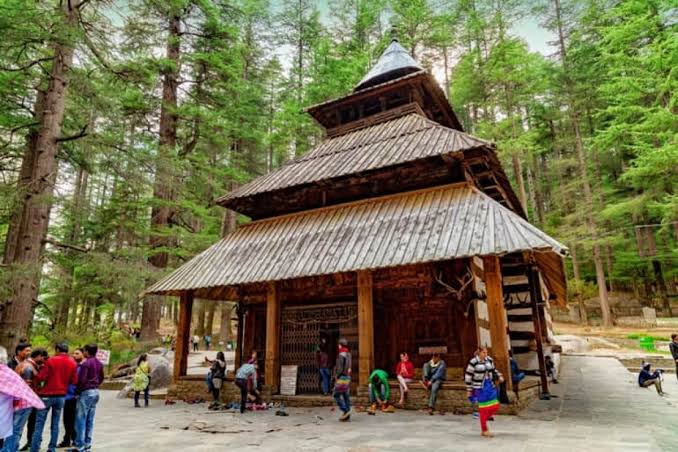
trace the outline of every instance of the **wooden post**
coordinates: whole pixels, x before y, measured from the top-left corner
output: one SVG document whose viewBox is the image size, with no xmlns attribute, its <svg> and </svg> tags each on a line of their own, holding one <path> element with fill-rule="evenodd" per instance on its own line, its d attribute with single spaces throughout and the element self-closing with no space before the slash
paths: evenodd
<svg viewBox="0 0 678 452">
<path fill-rule="evenodd" d="M 509 346 L 507 339 L 507 320 L 506 313 L 503 302 L 503 295 L 502 278 L 499 258 L 495 256 L 486 256 L 483 260 L 485 282 L 486 288 L 490 335 L 492 344 L 491 349 L 491 356 L 496 364 L 497 369 L 501 372 L 505 379 L 507 390 L 512 390 L 512 382 L 508 352 Z"/>
<path fill-rule="evenodd" d="M 190 332 L 191 320 L 193 303 L 194 299 L 192 291 L 188 291 L 181 294 L 179 305 L 179 319 L 177 327 L 177 335 L 175 345 L 175 354 L 173 372 L 173 378 L 175 382 L 180 377 L 186 375 L 187 367 L 187 360 L 189 352 Z"/>
<path fill-rule="evenodd" d="M 244 329 L 245 315 L 246 309 L 242 301 L 238 301 L 236 312 L 238 320 L 237 331 L 236 347 L 235 354 L 235 369 L 237 370 L 242 364 L 244 340 Z"/>
<path fill-rule="evenodd" d="M 374 366 L 373 301 L 373 282 L 372 273 L 368 270 L 357 271 L 358 325 L 358 345 L 359 351 L 358 384 L 366 386 L 369 382 L 369 376 Z"/>
<path fill-rule="evenodd" d="M 541 385 L 541 399 L 550 399 L 548 382 L 545 365 L 542 338 L 542 329 L 540 312 L 541 298 L 541 291 L 539 285 L 538 269 L 532 263 L 528 267 L 528 281 L 530 293 L 532 316 L 537 352 Z"/>
<path fill-rule="evenodd" d="M 280 302 L 279 295 L 276 284 L 272 281 L 267 287 L 266 301 L 267 305 L 266 326 L 266 344 L 265 367 L 265 384 L 270 387 L 273 394 L 277 393 L 279 385 L 280 359 Z"/>
</svg>

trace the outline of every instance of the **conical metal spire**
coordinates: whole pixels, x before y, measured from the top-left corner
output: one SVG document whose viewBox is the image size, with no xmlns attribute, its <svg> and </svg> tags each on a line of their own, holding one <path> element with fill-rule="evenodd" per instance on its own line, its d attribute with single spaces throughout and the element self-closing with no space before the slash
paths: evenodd
<svg viewBox="0 0 678 452">
<path fill-rule="evenodd" d="M 363 78 L 353 90 L 356 91 L 397 78 L 410 73 L 423 70 L 422 66 L 417 63 L 403 47 L 399 44 L 398 40 L 394 38 L 391 43 L 382 54 L 377 62 Z"/>
</svg>

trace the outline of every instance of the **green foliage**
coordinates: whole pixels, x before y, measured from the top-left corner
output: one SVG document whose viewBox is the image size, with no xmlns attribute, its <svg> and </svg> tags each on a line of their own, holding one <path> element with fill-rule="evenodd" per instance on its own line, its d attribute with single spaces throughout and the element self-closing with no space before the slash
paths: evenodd
<svg viewBox="0 0 678 452">
<path fill-rule="evenodd" d="M 308 151 L 322 136 L 322 131 L 302 108 L 347 94 L 375 62 L 395 32 L 404 46 L 426 67 L 449 82 L 450 100 L 466 131 L 496 142 L 503 165 L 512 183 L 525 185 L 528 218 L 576 250 L 581 280 L 570 279 L 570 296 L 587 298 L 595 294 L 591 244 L 598 243 L 609 257 L 607 280 L 627 290 L 656 285 L 652 259 L 639 257 L 633 226 L 652 223 L 666 280 L 676 277 L 678 252 L 673 222 L 678 221 L 678 197 L 674 192 L 678 171 L 676 100 L 678 45 L 675 34 L 675 5 L 667 0 L 603 2 L 596 0 L 560 0 L 559 24 L 552 0 L 534 2 L 474 0 L 446 1 L 414 0 L 340 0 L 322 15 L 315 0 L 220 0 L 130 1 L 121 15 L 93 1 L 84 12 L 81 36 L 61 36 L 56 4 L 39 2 L 28 8 L 20 0 L 4 0 L 0 9 L 0 185 L 0 237 L 8 232 L 11 214 L 22 196 L 15 188 L 29 132 L 36 128 L 32 109 L 53 49 L 46 44 L 54 37 L 77 41 L 75 63 L 71 71 L 62 136 L 74 136 L 85 127 L 86 136 L 61 143 L 56 195 L 45 202 L 53 203 L 40 295 L 34 323 L 34 340 L 100 341 L 114 350 L 114 359 L 125 360 L 134 343 L 116 333 L 117 324 L 139 324 L 141 290 L 163 273 L 152 271 L 147 261 L 154 253 L 168 254 L 168 273 L 219 239 L 224 213 L 215 203 L 218 197 Z M 159 159 L 158 140 L 163 78 L 167 72 L 179 68 L 176 145 L 165 159 Z M 563 26 L 563 48 L 551 57 L 532 52 L 514 31 L 531 5 L 538 18 L 555 37 Z M 586 206 L 575 145 L 574 120 L 579 122 L 594 202 Z M 167 225 L 153 232 L 168 239 L 165 246 L 150 250 L 151 208 L 165 206 L 173 213 Z M 181 16 L 180 54 L 177 62 L 166 58 L 168 16 Z M 167 164 L 175 196 L 161 199 L 153 195 L 159 166 Z M 0 296 L 11 290 L 12 270 L 0 266 Z M 585 220 L 592 211 L 596 221 L 594 235 Z"/>
</svg>

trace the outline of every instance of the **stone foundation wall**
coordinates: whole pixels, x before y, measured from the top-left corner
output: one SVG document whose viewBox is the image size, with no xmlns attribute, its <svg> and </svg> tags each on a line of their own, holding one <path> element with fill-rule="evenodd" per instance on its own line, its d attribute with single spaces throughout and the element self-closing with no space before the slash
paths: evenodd
<svg viewBox="0 0 678 452">
<path fill-rule="evenodd" d="M 465 387 L 452 383 L 445 383 L 438 393 L 436 409 L 457 414 L 468 414 L 472 412 L 472 408 L 468 400 Z M 204 376 L 187 376 L 181 378 L 169 388 L 167 398 L 182 400 L 194 400 L 200 398 L 211 401 L 211 395 L 207 391 Z M 519 399 L 513 392 L 509 392 L 510 405 L 501 404 L 499 414 L 516 414 L 539 396 L 539 384 L 531 381 L 523 384 L 519 392 Z M 263 386 L 262 391 L 262 398 L 264 402 L 275 401 L 283 401 L 288 406 L 325 406 L 334 404 L 334 400 L 330 397 L 294 396 L 271 396 L 270 388 Z M 428 393 L 416 382 L 411 384 L 404 409 L 417 410 L 428 407 Z M 233 382 L 231 377 L 224 382 L 221 391 L 221 402 L 239 401 L 240 392 Z M 353 405 L 365 405 L 369 402 L 367 386 L 359 386 L 352 398 Z M 399 387 L 397 383 L 392 383 L 390 402 L 397 403 L 399 396 Z"/>
<path fill-rule="evenodd" d="M 456 384 L 445 383 L 439 391 L 437 396 L 436 409 L 456 414 L 470 414 L 472 411 L 472 407 L 468 400 L 466 389 Z M 539 387 L 531 382 L 519 391 L 519 399 L 513 392 L 509 392 L 508 396 L 511 403 L 507 405 L 502 404 L 499 413 L 502 414 L 516 414 L 539 396 Z M 428 393 L 416 382 L 410 385 L 404 409 L 417 410 L 428 408 Z M 390 403 L 396 403 L 399 399 L 399 387 L 397 383 L 391 383 L 391 392 Z M 368 401 L 368 391 L 367 387 L 359 387 L 357 393 L 358 397 Z"/>
</svg>

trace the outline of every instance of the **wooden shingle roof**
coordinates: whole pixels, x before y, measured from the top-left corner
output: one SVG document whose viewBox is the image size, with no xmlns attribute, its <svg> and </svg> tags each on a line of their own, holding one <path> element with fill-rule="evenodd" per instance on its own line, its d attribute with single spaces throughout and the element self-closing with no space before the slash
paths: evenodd
<svg viewBox="0 0 678 452">
<path fill-rule="evenodd" d="M 229 208 L 229 201 L 295 186 L 329 180 L 347 175 L 417 160 L 437 155 L 442 155 L 491 145 L 490 143 L 460 131 L 445 127 L 415 112 L 331 138 L 326 139 L 307 154 L 291 161 L 273 172 L 266 174 L 218 199 L 217 203 Z"/>
<path fill-rule="evenodd" d="M 145 294 L 177 295 L 186 290 L 196 290 L 196 296 L 207 298 L 212 288 L 361 270 L 382 268 L 475 256 L 498 255 L 531 250 L 555 255 L 557 259 L 567 250 L 564 246 L 466 182 L 359 201 L 251 222 L 242 226 L 146 290 Z"/>
</svg>

